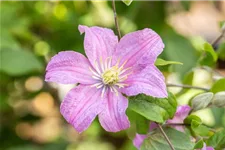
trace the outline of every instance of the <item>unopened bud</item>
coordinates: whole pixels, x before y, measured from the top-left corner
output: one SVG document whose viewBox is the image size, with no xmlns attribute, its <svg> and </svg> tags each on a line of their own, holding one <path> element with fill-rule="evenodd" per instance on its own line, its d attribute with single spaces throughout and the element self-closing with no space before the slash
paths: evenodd
<svg viewBox="0 0 225 150">
<path fill-rule="evenodd" d="M 199 110 L 205 108 L 209 105 L 213 98 L 213 93 L 211 92 L 206 92 L 208 93 L 203 93 L 196 96 L 192 99 L 192 106 L 193 110 Z"/>
<path fill-rule="evenodd" d="M 218 107 L 225 107 L 225 92 L 223 91 L 224 92 L 219 92 L 214 95 L 213 101 L 213 105 L 217 106 Z"/>
</svg>

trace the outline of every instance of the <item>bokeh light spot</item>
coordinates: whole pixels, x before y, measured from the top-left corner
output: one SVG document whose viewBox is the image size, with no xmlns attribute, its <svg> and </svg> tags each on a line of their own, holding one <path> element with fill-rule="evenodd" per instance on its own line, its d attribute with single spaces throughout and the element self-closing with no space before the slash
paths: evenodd
<svg viewBox="0 0 225 150">
<path fill-rule="evenodd" d="M 36 77 L 34 76 L 29 78 L 28 78 L 25 83 L 25 87 L 27 91 L 31 92 L 35 92 L 41 90 L 43 86 L 43 82 L 41 78 L 40 77 Z"/>
</svg>

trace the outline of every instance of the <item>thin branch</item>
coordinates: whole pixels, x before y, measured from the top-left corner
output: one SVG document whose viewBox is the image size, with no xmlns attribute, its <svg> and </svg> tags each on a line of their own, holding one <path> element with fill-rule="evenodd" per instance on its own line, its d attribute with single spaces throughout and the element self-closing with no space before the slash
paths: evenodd
<svg viewBox="0 0 225 150">
<path fill-rule="evenodd" d="M 117 16 L 115 2 L 115 0 L 112 0 L 112 6 L 114 14 L 114 17 L 116 29 L 118 33 L 119 41 L 121 39 L 121 35 L 119 26 Z"/>
<path fill-rule="evenodd" d="M 162 134 L 165 138 L 169 145 L 171 149 L 171 150 L 175 150 L 175 149 L 171 142 L 164 131 L 161 125 L 157 123 L 156 123 L 158 126 Z"/>
<path fill-rule="evenodd" d="M 215 48 L 217 44 L 222 38 L 223 36 L 224 38 L 225 32 L 225 24 L 222 28 L 222 32 L 221 33 L 212 43 L 213 48 L 215 49 Z"/>
<path fill-rule="evenodd" d="M 207 91 L 211 91 L 209 89 L 195 86 L 188 85 L 184 85 L 180 84 L 181 85 L 177 84 L 167 84 L 167 87 L 179 87 L 189 89 L 197 89 Z"/>
<path fill-rule="evenodd" d="M 164 125 L 168 125 L 179 126 L 189 126 L 189 124 L 179 123 L 167 123 Z"/>
</svg>

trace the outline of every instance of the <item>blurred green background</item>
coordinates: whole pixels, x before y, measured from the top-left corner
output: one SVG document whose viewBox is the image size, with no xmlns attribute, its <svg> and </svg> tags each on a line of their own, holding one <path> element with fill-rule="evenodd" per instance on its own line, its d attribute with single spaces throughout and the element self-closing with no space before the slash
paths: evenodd
<svg viewBox="0 0 225 150">
<path fill-rule="evenodd" d="M 78 25 L 99 26 L 115 29 L 111 2 L 107 1 L 100 2 L 88 1 L 70 1 L 66 2 L 54 1 L 36 1 L 30 2 L 20 1 L 14 2 L 0 1 L 0 10 L 1 23 L 0 32 L 1 36 L 0 43 L 1 60 L 0 69 L 1 80 L 0 87 L 1 92 L 0 97 L 0 149 L 5 150 L 131 150 L 135 149 L 126 135 L 126 131 L 118 133 L 107 133 L 102 129 L 97 120 L 95 120 L 89 129 L 80 135 L 63 119 L 59 112 L 59 105 L 65 95 L 74 85 L 62 85 L 44 82 L 45 66 L 52 56 L 60 51 L 67 50 L 74 50 L 83 53 L 83 36 L 78 31 Z M 166 46 L 165 50 L 160 57 L 167 60 L 179 61 L 183 63 L 183 66 L 172 66 L 159 68 L 164 72 L 168 82 L 177 83 L 183 83 L 186 76 L 193 72 L 191 81 L 186 83 L 206 87 L 210 87 L 217 77 L 210 71 L 198 65 L 198 61 L 201 55 L 201 44 L 205 41 L 211 42 L 221 33 L 220 29 L 219 22 L 225 20 L 225 1 L 211 2 L 143 2 L 134 1 L 128 8 L 123 2 L 116 2 L 117 11 L 119 19 L 120 28 L 123 35 L 136 30 L 146 28 L 151 28 L 157 32 L 162 38 Z M 212 108 L 196 112 L 202 118 L 205 124 L 212 127 L 219 128 L 225 125 L 225 117 L 224 108 Z M 179 104 L 186 104 L 194 94 L 201 92 L 197 90 L 186 90 L 181 94 L 177 88 L 171 88 L 170 90 L 177 94 Z M 225 56 L 222 52 L 216 65 L 210 66 L 216 69 L 219 74 L 225 76 L 224 65 Z M 216 47 L 224 52 L 224 48 Z"/>
</svg>

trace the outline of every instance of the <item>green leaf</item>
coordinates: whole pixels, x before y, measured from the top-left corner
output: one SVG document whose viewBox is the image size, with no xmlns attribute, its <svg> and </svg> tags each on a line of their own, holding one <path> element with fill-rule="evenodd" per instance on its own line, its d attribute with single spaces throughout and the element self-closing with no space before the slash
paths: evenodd
<svg viewBox="0 0 225 150">
<path fill-rule="evenodd" d="M 218 56 L 221 60 L 225 60 L 225 42 L 221 44 L 220 44 L 218 49 L 217 52 Z"/>
<path fill-rule="evenodd" d="M 191 124 L 192 121 L 194 121 L 198 122 L 199 125 L 202 124 L 202 121 L 198 116 L 194 115 L 189 115 L 184 121 L 185 124 Z"/>
<path fill-rule="evenodd" d="M 149 124 L 150 124 L 149 120 L 148 120 L 144 117 L 140 115 L 138 115 L 138 117 L 136 119 L 136 125 L 137 133 L 142 134 L 146 134 L 148 132 L 149 128 Z"/>
<path fill-rule="evenodd" d="M 219 92 L 214 95 L 213 101 L 213 105 L 217 106 L 218 107 L 224 107 L 225 105 L 225 91 L 221 92 Z"/>
<path fill-rule="evenodd" d="M 138 96 L 129 97 L 129 108 L 141 115 L 148 119 L 152 121 L 159 122 L 161 123 L 168 119 L 173 117 L 175 112 L 176 112 L 177 103 L 175 98 L 173 94 L 169 92 L 168 98 L 156 98 L 142 94 L 136 95 Z"/>
<path fill-rule="evenodd" d="M 221 149 L 225 147 L 225 130 L 221 130 L 223 131 L 220 131 L 211 136 L 207 141 L 206 140 L 207 145 L 214 147 L 216 149 Z"/>
<path fill-rule="evenodd" d="M 193 136 L 197 135 L 204 136 L 208 136 L 210 130 L 209 129 L 209 128 L 203 125 L 202 126 L 202 121 L 198 116 L 194 115 L 191 115 L 187 117 L 184 121 L 185 124 L 189 124 L 191 128 L 189 129 L 191 129 L 193 134 L 195 135 Z"/>
<path fill-rule="evenodd" d="M 194 67 L 196 66 L 196 61 L 197 63 L 198 57 L 195 49 L 192 45 L 189 40 L 188 40 L 182 36 L 176 33 L 172 28 L 168 26 L 164 26 L 163 30 L 160 31 L 160 35 L 161 35 L 164 42 L 166 46 L 162 54 L 161 53 L 162 58 L 166 59 L 167 60 L 172 60 L 180 62 L 184 63 L 183 64 L 182 66 L 180 65 L 173 65 L 171 66 L 173 70 L 174 71 L 178 73 L 182 77 L 189 71 Z"/>
<path fill-rule="evenodd" d="M 216 53 L 211 45 L 212 44 L 206 43 L 205 42 L 203 50 L 202 57 L 200 57 L 199 61 L 200 65 L 204 66 L 208 66 L 213 67 L 215 64 L 218 58 L 218 54 Z"/>
<path fill-rule="evenodd" d="M 207 107 L 211 101 L 212 101 L 213 97 L 214 94 L 212 92 L 208 92 L 206 93 L 202 93 L 196 96 L 192 99 L 191 103 L 193 110 L 199 110 Z"/>
<path fill-rule="evenodd" d="M 183 63 L 175 61 L 170 61 L 164 60 L 160 58 L 158 58 L 155 63 L 156 66 L 162 66 L 174 64 L 183 65 Z"/>
<path fill-rule="evenodd" d="M 211 88 L 210 91 L 214 93 L 220 92 L 221 91 L 225 91 L 225 78 L 223 78 L 218 80 L 217 80 Z"/>
<path fill-rule="evenodd" d="M 204 46 L 204 50 L 208 52 L 212 55 L 214 61 L 216 62 L 218 58 L 218 56 L 216 52 L 214 50 L 211 44 L 207 43 L 205 43 Z"/>
<path fill-rule="evenodd" d="M 132 2 L 134 0 L 122 0 L 124 4 L 125 3 L 128 7 Z"/>
<path fill-rule="evenodd" d="M 164 130 L 169 139 L 176 150 L 189 150 L 193 149 L 194 145 L 195 144 L 190 141 L 190 137 L 188 136 L 184 133 L 176 130 L 172 128 L 164 128 Z M 141 147 L 141 150 L 171 150 L 171 149 L 161 132 L 157 129 L 149 134 L 148 136 L 144 141 Z"/>
<path fill-rule="evenodd" d="M 210 134 L 210 129 L 204 125 L 200 124 L 198 124 L 200 123 L 194 120 L 191 122 L 191 127 L 192 131 L 196 134 L 194 135 L 207 136 Z"/>
<path fill-rule="evenodd" d="M 139 114 L 133 111 L 134 110 L 127 109 L 127 114 L 132 125 L 135 125 L 136 131 L 137 133 L 142 134 L 147 134 L 147 133 L 149 129 L 150 121 L 146 119 L 146 118 Z"/>
<path fill-rule="evenodd" d="M 1 60 L 0 71 L 2 71 L 10 75 L 14 76 L 27 74 L 36 71 L 41 71 L 43 68 L 42 64 L 39 61 L 33 54 L 27 51 L 23 50 L 17 50 L 5 49 L 1 51 L 0 50 L 1 56 Z"/>
<path fill-rule="evenodd" d="M 194 149 L 199 149 L 203 148 L 204 144 L 204 141 L 201 139 L 195 144 Z"/>
</svg>

